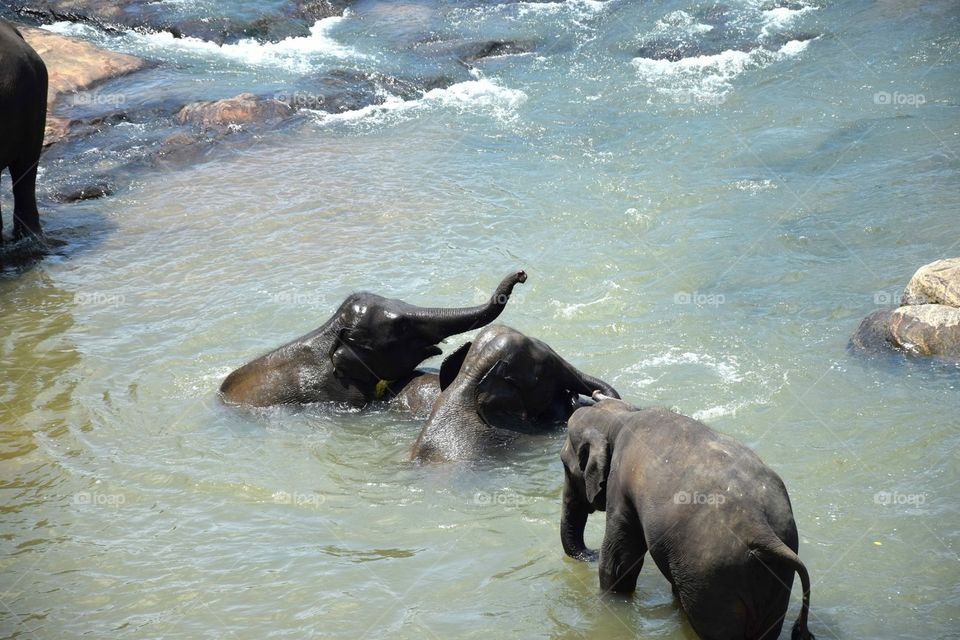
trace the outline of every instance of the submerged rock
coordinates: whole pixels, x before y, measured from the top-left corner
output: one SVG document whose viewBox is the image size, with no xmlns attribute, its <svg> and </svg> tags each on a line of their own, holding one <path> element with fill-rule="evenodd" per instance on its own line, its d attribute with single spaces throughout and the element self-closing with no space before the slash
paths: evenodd
<svg viewBox="0 0 960 640">
<path fill-rule="evenodd" d="M 67 137 L 71 124 L 70 118 L 53 115 L 56 100 L 64 95 L 90 89 L 108 80 L 142 69 L 149 64 L 144 59 L 103 49 L 86 42 L 39 29 L 17 25 L 26 40 L 40 55 L 47 67 L 49 79 L 47 121 L 44 145 L 50 145 Z"/>
<path fill-rule="evenodd" d="M 432 41 L 421 43 L 417 47 L 420 51 L 433 56 L 450 58 L 462 64 L 470 66 L 484 59 L 504 56 L 525 54 L 534 52 L 538 46 L 536 42 L 531 40 L 494 40 L 466 41 L 459 40 L 455 41 Z"/>
<path fill-rule="evenodd" d="M 881 310 L 868 315 L 860 324 L 851 338 L 851 346 L 859 350 L 874 351 L 890 348 L 922 356 L 932 356 L 960 360 L 960 257 L 933 262 L 920 268 L 914 275 L 904 293 L 901 306 L 893 310 Z"/>
<path fill-rule="evenodd" d="M 294 113 L 289 104 L 270 98 L 261 98 L 252 93 L 243 93 L 237 96 L 220 100 L 196 102 L 185 105 L 177 114 L 177 120 L 182 124 L 192 124 L 204 129 L 226 129 L 233 125 L 244 125 L 285 119 Z"/>
</svg>

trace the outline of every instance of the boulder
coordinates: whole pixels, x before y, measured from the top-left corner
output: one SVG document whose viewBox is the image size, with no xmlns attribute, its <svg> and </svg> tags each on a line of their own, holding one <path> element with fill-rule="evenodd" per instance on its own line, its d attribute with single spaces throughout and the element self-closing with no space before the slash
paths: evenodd
<svg viewBox="0 0 960 640">
<path fill-rule="evenodd" d="M 851 338 L 851 345 L 856 349 L 867 352 L 876 352 L 885 350 L 894 345 L 891 339 L 890 327 L 891 311 L 886 309 L 873 312 L 863 319 Z"/>
<path fill-rule="evenodd" d="M 904 291 L 900 307 L 892 310 L 878 310 L 865 317 L 851 337 L 850 343 L 853 348 L 873 352 L 891 347 L 911 354 L 960 360 L 960 257 L 935 261 L 918 269 Z"/>
<path fill-rule="evenodd" d="M 260 98 L 252 93 L 243 93 L 237 96 L 220 100 L 196 102 L 185 105 L 176 116 L 181 124 L 193 124 L 203 129 L 223 130 L 233 125 L 243 125 L 283 119 L 292 115 L 293 110 L 287 103 L 271 98 Z"/>
<path fill-rule="evenodd" d="M 921 267 L 912 277 L 903 294 L 901 305 L 937 304 L 960 307 L 960 258 L 939 260 Z"/>
<path fill-rule="evenodd" d="M 939 356 L 953 359 L 960 358 L 960 308 L 938 304 L 906 305 L 890 312 L 889 325 L 890 335 L 895 345 L 909 352 L 925 356 Z"/>
<path fill-rule="evenodd" d="M 47 67 L 49 79 L 47 118 L 45 145 L 50 145 L 66 137 L 70 127 L 70 119 L 53 115 L 55 102 L 59 96 L 89 89 L 108 80 L 142 69 L 148 64 L 146 60 L 137 57 L 105 50 L 83 41 L 34 28 L 17 25 L 26 40 L 40 55 Z"/>
</svg>

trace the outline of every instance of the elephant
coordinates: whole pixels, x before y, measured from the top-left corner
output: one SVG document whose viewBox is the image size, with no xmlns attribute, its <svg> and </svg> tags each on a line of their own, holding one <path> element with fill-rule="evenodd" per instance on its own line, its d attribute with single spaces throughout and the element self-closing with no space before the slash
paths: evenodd
<svg viewBox="0 0 960 640">
<path fill-rule="evenodd" d="M 13 25 L 0 18 L 0 173 L 7 167 L 11 175 L 14 198 L 13 240 L 41 236 L 41 230 L 35 192 L 37 169 L 43 145 L 47 104 L 48 74 L 44 62 Z M 2 216 L 0 216 L 0 242 L 2 242 Z"/>
<path fill-rule="evenodd" d="M 616 390 L 606 382 L 582 372 L 566 361 L 544 342 L 503 325 L 491 325 L 480 332 L 474 341 L 466 343 L 444 360 L 439 373 L 440 394 L 413 448 L 412 459 L 424 461 L 470 459 L 496 448 L 505 446 L 522 433 L 543 432 L 565 423 L 579 404 L 579 397 L 599 390 L 613 397 L 619 397 Z"/>
<path fill-rule="evenodd" d="M 594 560 L 597 554 L 585 546 L 583 534 L 589 513 L 606 511 L 606 529 L 599 555 L 599 582 L 603 592 L 633 593 L 647 551 L 668 581 L 698 637 L 713 640 L 752 639 L 775 640 L 779 635 L 789 602 L 794 573 L 799 574 L 803 589 L 802 610 L 792 629 L 792 640 L 813 640 L 807 626 L 811 586 L 806 568 L 797 555 L 798 535 L 788 495 L 781 478 L 744 445 L 698 421 L 663 408 L 639 409 L 623 401 L 594 394 L 595 405 L 578 409 L 569 420 L 567 434 L 560 456 L 565 470 L 560 530 L 564 553 L 580 560 Z"/>
<path fill-rule="evenodd" d="M 414 375 L 391 399 L 391 407 L 407 414 L 411 417 L 419 419 L 426 419 L 429 415 L 437 398 L 441 392 L 438 372 L 432 371 L 417 370 Z"/>
<path fill-rule="evenodd" d="M 341 403 L 354 407 L 362 407 L 376 400 L 388 400 L 422 374 L 414 368 L 425 359 L 443 353 L 436 345 L 447 337 L 481 327 L 496 319 L 503 310 L 516 284 L 525 282 L 527 278 L 525 271 L 517 271 L 504 278 L 487 303 L 467 308 L 427 308 L 365 292 L 351 294 L 321 327 L 282 346 L 248 363 L 229 374 L 220 387 L 221 396 L 226 403 L 259 406 L 314 403 L 328 401 Z"/>
</svg>

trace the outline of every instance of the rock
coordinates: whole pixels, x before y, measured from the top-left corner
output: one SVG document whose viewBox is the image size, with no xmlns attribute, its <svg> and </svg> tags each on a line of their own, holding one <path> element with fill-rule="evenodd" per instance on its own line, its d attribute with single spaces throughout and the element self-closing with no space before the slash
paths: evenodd
<svg viewBox="0 0 960 640">
<path fill-rule="evenodd" d="M 57 98 L 65 94 L 87 90 L 110 79 L 131 73 L 147 66 L 147 61 L 137 57 L 109 51 L 85 42 L 39 29 L 17 25 L 26 40 L 40 55 L 47 67 L 49 78 L 47 120 L 44 144 L 48 146 L 65 138 L 69 133 L 70 119 L 51 115 Z"/>
<path fill-rule="evenodd" d="M 901 307 L 890 313 L 890 334 L 896 345 L 912 353 L 927 356 L 938 356 L 952 358 L 960 358 L 960 308 L 938 304 L 922 304 Z"/>
<path fill-rule="evenodd" d="M 75 188 L 66 188 L 53 195 L 54 200 L 67 203 L 72 202 L 95 199 L 108 196 L 112 194 L 112 190 L 108 184 L 104 183 L 94 183 Z"/>
<path fill-rule="evenodd" d="M 445 58 L 452 58 L 462 64 L 469 66 L 484 59 L 501 56 L 516 55 L 530 53 L 536 50 L 538 43 L 528 40 L 519 40 L 441 41 L 429 40 L 417 44 L 416 48 L 428 54 Z"/>
<path fill-rule="evenodd" d="M 181 124 L 194 124 L 203 129 L 225 129 L 233 125 L 242 125 L 284 119 L 292 115 L 293 109 L 286 103 L 270 98 L 260 98 L 251 93 L 244 93 L 234 97 L 220 100 L 190 103 L 182 108 L 176 116 Z"/>
<path fill-rule="evenodd" d="M 851 338 L 850 343 L 855 348 L 867 352 L 876 352 L 888 349 L 893 346 L 890 329 L 891 310 L 877 310 L 864 318 Z"/>
<path fill-rule="evenodd" d="M 947 305 L 954 307 L 960 307 L 960 258 L 953 258 L 941 260 L 922 266 L 912 277 L 903 294 L 901 305 L 907 305 L 932 304 Z"/>
<path fill-rule="evenodd" d="M 935 261 L 918 269 L 910 281 L 903 294 L 901 306 L 893 310 L 880 310 L 868 315 L 860 324 L 850 340 L 851 347 L 866 351 L 875 351 L 888 347 L 923 356 L 933 356 L 960 360 L 960 257 Z"/>
</svg>

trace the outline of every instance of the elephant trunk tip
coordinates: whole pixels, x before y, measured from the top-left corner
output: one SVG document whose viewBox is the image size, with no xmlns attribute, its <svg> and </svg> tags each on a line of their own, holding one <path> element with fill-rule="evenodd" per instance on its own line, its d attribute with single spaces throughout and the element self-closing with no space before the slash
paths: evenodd
<svg viewBox="0 0 960 640">
<path fill-rule="evenodd" d="M 514 276 L 518 283 L 525 283 L 527 279 L 527 274 L 525 270 L 519 270 Z"/>
</svg>

